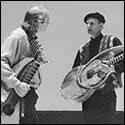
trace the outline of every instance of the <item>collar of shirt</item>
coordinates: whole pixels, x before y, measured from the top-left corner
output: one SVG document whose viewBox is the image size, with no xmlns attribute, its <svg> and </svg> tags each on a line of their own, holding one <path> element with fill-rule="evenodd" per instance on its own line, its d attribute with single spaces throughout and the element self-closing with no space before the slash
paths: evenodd
<svg viewBox="0 0 125 125">
<path fill-rule="evenodd" d="M 102 39 L 103 35 L 101 32 L 94 40 L 91 36 L 90 40 L 91 38 L 91 41 L 100 41 Z"/>
</svg>

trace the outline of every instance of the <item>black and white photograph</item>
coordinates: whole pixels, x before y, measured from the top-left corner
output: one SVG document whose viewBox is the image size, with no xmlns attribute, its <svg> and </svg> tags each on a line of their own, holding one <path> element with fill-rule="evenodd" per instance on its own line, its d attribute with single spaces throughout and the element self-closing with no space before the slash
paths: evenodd
<svg viewBox="0 0 125 125">
<path fill-rule="evenodd" d="M 124 1 L 1 1 L 1 124 L 124 124 Z"/>
</svg>

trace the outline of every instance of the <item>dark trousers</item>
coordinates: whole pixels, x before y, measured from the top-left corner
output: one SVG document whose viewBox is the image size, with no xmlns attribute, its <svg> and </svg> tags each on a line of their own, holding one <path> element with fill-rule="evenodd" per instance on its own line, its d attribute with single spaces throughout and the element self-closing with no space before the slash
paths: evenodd
<svg viewBox="0 0 125 125">
<path fill-rule="evenodd" d="M 25 110 L 25 117 L 20 120 L 20 124 L 39 124 L 39 120 L 38 115 L 36 111 L 35 105 L 37 101 L 38 96 L 35 92 L 35 91 L 31 89 L 28 93 L 24 98 Z"/>
<path fill-rule="evenodd" d="M 114 122 L 116 115 L 116 95 L 115 91 L 112 91 L 105 94 L 103 94 L 99 91 L 96 92 L 86 101 L 82 103 L 82 107 L 83 111 L 85 124 L 114 124 Z"/>
</svg>

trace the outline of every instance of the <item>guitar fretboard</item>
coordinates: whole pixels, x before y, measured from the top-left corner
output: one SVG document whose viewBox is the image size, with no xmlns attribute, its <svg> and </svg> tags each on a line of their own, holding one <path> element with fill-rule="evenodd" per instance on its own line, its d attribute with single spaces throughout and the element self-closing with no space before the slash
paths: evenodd
<svg viewBox="0 0 125 125">
<path fill-rule="evenodd" d="M 124 59 L 124 53 L 123 53 L 118 56 L 112 59 L 107 62 L 108 65 L 113 65 L 118 62 Z"/>
<path fill-rule="evenodd" d="M 31 80 L 38 69 L 40 65 L 41 64 L 37 61 L 35 59 L 31 65 L 33 66 L 29 66 L 29 67 L 25 73 L 23 77 L 23 81 L 27 83 L 30 83 L 30 79 Z"/>
</svg>

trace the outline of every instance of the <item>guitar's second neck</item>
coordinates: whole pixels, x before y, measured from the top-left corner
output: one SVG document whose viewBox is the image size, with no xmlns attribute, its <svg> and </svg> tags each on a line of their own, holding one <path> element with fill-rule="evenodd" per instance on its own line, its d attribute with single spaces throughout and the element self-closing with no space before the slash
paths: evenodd
<svg viewBox="0 0 125 125">
<path fill-rule="evenodd" d="M 21 78 L 23 82 L 25 82 L 29 84 L 31 79 L 32 79 L 34 75 L 38 69 L 40 65 L 40 63 L 38 61 L 34 60 L 30 63 L 32 64 L 30 64 L 25 68 L 27 68 L 22 76 L 22 78 Z"/>
<path fill-rule="evenodd" d="M 124 54 L 125 53 L 121 54 L 118 56 L 112 59 L 108 62 L 108 65 L 113 65 L 118 62 L 124 59 Z"/>
</svg>

